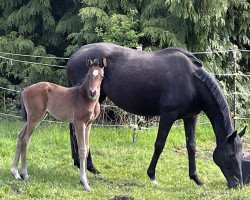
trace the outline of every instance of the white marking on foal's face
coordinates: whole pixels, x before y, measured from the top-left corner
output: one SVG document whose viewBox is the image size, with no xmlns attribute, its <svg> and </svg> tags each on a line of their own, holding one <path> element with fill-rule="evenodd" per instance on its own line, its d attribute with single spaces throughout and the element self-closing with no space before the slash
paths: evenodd
<svg viewBox="0 0 250 200">
<path fill-rule="evenodd" d="M 93 75 L 96 76 L 100 73 L 99 72 L 98 70 L 93 70 Z"/>
</svg>

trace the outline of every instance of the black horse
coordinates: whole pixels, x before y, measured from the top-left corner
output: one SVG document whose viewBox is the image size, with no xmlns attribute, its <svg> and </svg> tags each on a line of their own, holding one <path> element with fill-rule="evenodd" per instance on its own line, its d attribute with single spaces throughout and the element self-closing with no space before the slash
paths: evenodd
<svg viewBox="0 0 250 200">
<path fill-rule="evenodd" d="M 199 185 L 203 184 L 199 178 L 196 171 L 195 154 L 196 149 L 195 134 L 195 128 L 197 116 L 200 111 L 204 111 L 211 123 L 216 136 L 216 148 L 213 154 L 214 161 L 220 168 L 226 179 L 229 187 L 236 187 L 242 184 L 242 171 L 241 167 L 242 153 L 242 147 L 241 138 L 245 132 L 245 128 L 238 134 L 233 128 L 229 110 L 227 103 L 216 81 L 205 69 L 202 65 L 202 62 L 190 53 L 178 48 L 168 48 L 154 52 L 142 52 L 112 44 L 106 43 L 96 43 L 83 46 L 72 55 L 67 64 L 69 86 L 77 85 L 86 74 L 88 68 L 85 62 L 86 58 L 91 57 L 99 58 L 106 57 L 107 63 L 105 70 L 105 78 L 102 84 L 102 90 L 100 101 L 104 100 L 106 96 L 119 107 L 131 113 L 146 116 L 160 115 L 160 120 L 157 138 L 156 137 L 154 153 L 150 164 L 147 173 L 151 180 L 156 183 L 155 174 L 155 170 L 159 157 L 163 150 L 168 135 L 172 125 L 177 119 L 183 119 L 184 123 L 189 162 L 189 176 Z M 72 154 L 75 161 L 75 165 L 78 165 L 77 145 L 71 126 L 71 132 Z M 98 173 L 92 162 L 91 155 L 89 151 L 88 164 L 88 169 L 94 173 Z"/>
</svg>

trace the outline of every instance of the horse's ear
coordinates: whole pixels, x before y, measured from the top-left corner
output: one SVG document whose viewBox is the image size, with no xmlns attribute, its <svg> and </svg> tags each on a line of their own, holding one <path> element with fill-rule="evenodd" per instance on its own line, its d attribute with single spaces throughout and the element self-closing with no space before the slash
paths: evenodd
<svg viewBox="0 0 250 200">
<path fill-rule="evenodd" d="M 88 67 L 91 67 L 93 63 L 93 62 L 90 57 L 86 59 L 86 63 Z"/>
<path fill-rule="evenodd" d="M 237 135 L 237 131 L 235 131 L 237 130 L 233 131 L 233 133 L 227 136 L 226 139 L 227 142 L 230 143 L 235 139 Z"/>
<path fill-rule="evenodd" d="M 245 134 L 247 126 L 245 126 L 241 132 L 239 134 L 240 138 L 241 137 Z"/>
<path fill-rule="evenodd" d="M 104 67 L 108 66 L 107 65 L 107 62 L 105 57 L 102 57 L 101 63 L 102 62 L 101 66 Z"/>
</svg>

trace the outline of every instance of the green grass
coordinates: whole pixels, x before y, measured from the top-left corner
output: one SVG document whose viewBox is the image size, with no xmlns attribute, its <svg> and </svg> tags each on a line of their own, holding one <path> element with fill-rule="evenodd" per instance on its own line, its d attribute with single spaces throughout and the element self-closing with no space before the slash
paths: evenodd
<svg viewBox="0 0 250 200">
<path fill-rule="evenodd" d="M 98 176 L 88 173 L 88 177 L 92 191 L 89 193 L 84 191 L 79 179 L 79 172 L 77 168 L 73 166 L 71 157 L 68 128 L 68 124 L 54 124 L 42 123 L 32 137 L 28 152 L 28 171 L 31 177 L 27 182 L 15 180 L 10 173 L 11 166 L 17 139 L 16 138 L 23 125 L 21 122 L 4 120 L 2 119 L 0 123 L 0 199 L 92 199 L 96 200 L 110 199 L 117 195 L 126 195 L 138 199 L 202 199 L 249 199 L 250 189 L 249 184 L 242 189 L 227 190 L 226 181 L 219 169 L 212 160 L 212 153 L 215 146 L 215 139 L 210 125 L 206 125 L 198 126 L 197 133 L 197 168 L 200 178 L 204 181 L 205 185 L 199 186 L 189 179 L 188 174 L 187 155 L 185 147 L 185 143 L 183 127 L 174 127 L 171 131 L 164 150 L 159 160 L 157 167 L 156 174 L 159 184 L 158 186 L 152 185 L 147 176 L 146 171 L 150 161 L 153 151 L 154 141 L 156 137 L 156 130 L 138 131 L 137 141 L 136 145 L 132 143 L 132 130 L 128 128 L 106 128 L 94 127 L 91 134 L 90 141 L 94 162 L 97 167 L 103 174 Z M 249 140 L 250 136 L 248 134 L 244 140 Z"/>
</svg>

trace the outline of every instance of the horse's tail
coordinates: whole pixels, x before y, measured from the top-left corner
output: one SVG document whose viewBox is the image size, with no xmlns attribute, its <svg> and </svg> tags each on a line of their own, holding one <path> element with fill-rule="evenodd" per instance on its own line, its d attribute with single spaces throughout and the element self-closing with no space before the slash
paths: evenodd
<svg viewBox="0 0 250 200">
<path fill-rule="evenodd" d="M 22 92 L 21 94 L 20 100 L 21 106 L 21 115 L 24 121 L 27 121 L 27 112 L 24 104 L 23 101 Z"/>
</svg>

